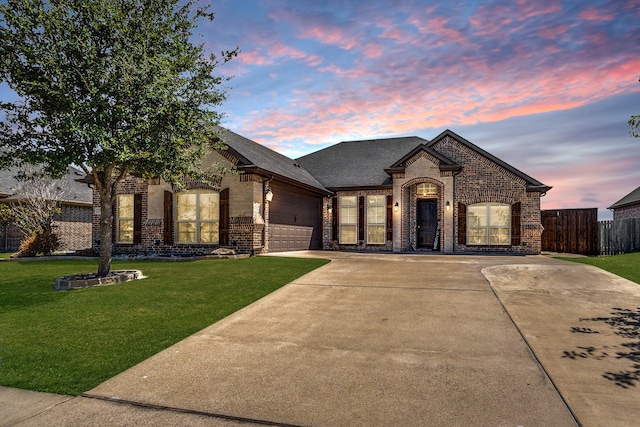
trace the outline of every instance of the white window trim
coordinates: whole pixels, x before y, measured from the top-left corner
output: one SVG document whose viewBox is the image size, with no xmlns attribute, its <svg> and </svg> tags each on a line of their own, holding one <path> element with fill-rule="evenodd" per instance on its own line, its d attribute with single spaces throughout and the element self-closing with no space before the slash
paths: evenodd
<svg viewBox="0 0 640 427">
<path fill-rule="evenodd" d="M 487 202 L 489 203 L 480 203 L 472 204 L 467 206 L 467 246 L 509 246 L 511 243 L 511 235 L 512 207 L 508 204 Z M 491 226 L 490 207 L 495 206 L 507 207 L 509 210 L 509 222 L 507 225 L 499 226 Z M 472 226 L 469 220 L 470 216 L 468 211 L 473 207 L 477 207 L 480 206 L 484 206 L 486 210 L 487 225 L 483 226 Z M 507 243 L 491 243 L 491 229 L 506 229 L 508 232 L 508 236 Z M 476 243 L 470 242 L 471 235 L 470 231 L 473 229 L 485 229 L 485 242 L 481 243 Z"/>
</svg>

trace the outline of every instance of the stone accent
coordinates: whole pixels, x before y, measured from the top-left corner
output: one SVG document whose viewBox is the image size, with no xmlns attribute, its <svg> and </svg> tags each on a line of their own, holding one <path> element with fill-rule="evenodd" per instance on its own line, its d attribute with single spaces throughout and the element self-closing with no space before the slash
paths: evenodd
<svg viewBox="0 0 640 427">
<path fill-rule="evenodd" d="M 438 199 L 438 220 L 441 226 L 441 231 L 439 237 L 439 247 L 443 250 L 446 234 L 442 229 L 444 222 L 444 183 L 434 178 L 424 177 L 412 179 L 402 184 L 401 189 L 401 196 L 403 209 L 402 216 L 402 252 L 417 250 L 417 204 L 419 198 Z M 438 186 L 438 193 L 435 195 L 430 195 L 425 197 L 417 194 L 417 186 L 422 183 L 431 183 Z"/>
<path fill-rule="evenodd" d="M 142 278 L 142 274 L 140 270 L 115 270 L 105 277 L 97 277 L 93 274 L 83 274 L 68 276 L 57 278 L 53 289 L 60 290 L 67 290 L 80 289 L 88 287 L 121 283 Z"/>
</svg>

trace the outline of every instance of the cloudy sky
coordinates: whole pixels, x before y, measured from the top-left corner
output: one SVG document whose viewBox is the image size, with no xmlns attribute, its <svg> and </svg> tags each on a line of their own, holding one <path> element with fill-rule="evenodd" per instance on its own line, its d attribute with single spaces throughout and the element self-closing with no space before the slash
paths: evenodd
<svg viewBox="0 0 640 427">
<path fill-rule="evenodd" d="M 640 139 L 630 138 L 627 122 L 632 114 L 640 114 L 640 2 L 636 0 L 583 1 L 527 0 L 468 1 L 402 0 L 216 0 L 212 7 L 217 19 L 200 27 L 207 47 L 215 52 L 240 46 L 240 56 L 220 69 L 225 74 L 232 76 L 224 126 L 293 158 L 341 141 L 415 135 L 430 140 L 447 128 L 553 188 L 542 200 L 543 209 L 599 207 L 601 219 L 612 217 L 607 207 L 640 185 Z"/>
</svg>

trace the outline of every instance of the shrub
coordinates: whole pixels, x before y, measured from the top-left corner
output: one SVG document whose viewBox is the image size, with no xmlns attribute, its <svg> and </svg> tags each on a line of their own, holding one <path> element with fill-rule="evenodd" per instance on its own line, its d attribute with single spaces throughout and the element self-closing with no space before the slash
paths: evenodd
<svg viewBox="0 0 640 427">
<path fill-rule="evenodd" d="M 51 227 L 46 227 L 29 235 L 22 241 L 17 252 L 11 256 L 16 258 L 27 257 L 33 257 L 39 254 L 49 255 L 61 246 L 58 237 L 53 231 Z"/>
</svg>

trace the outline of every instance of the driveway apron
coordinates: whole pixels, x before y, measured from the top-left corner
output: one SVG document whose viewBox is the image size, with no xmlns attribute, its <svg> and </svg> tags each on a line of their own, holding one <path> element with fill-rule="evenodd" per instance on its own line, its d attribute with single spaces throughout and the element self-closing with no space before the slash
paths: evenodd
<svg viewBox="0 0 640 427">
<path fill-rule="evenodd" d="M 592 266 L 569 263 L 542 265 L 505 265 L 488 267 L 483 270 L 499 298 L 555 384 L 584 427 L 609 426 L 638 426 L 640 420 L 640 285 Z"/>
<path fill-rule="evenodd" d="M 333 262 L 302 277 L 266 297 L 96 387 L 84 396 L 214 416 L 224 420 L 304 426 L 567 426 L 576 425 L 573 416 L 480 270 L 485 266 L 524 263 L 542 264 L 550 262 L 542 257 L 485 257 L 306 253 L 310 256 L 331 257 Z"/>
</svg>

